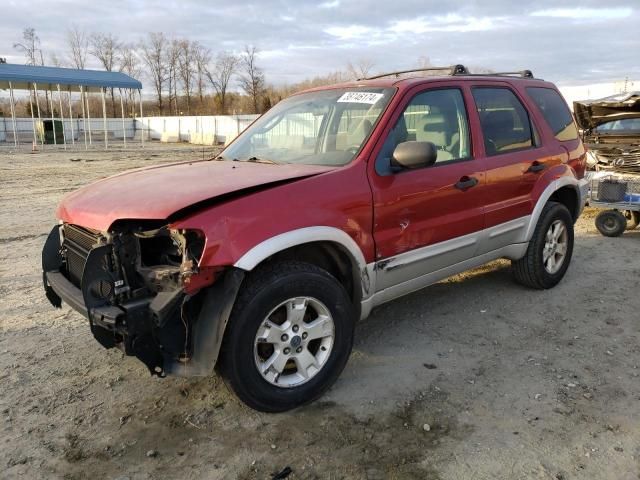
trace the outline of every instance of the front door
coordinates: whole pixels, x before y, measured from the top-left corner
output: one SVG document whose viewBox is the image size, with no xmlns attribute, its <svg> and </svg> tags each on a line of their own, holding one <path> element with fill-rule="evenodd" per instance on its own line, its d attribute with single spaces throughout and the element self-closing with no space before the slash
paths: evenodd
<svg viewBox="0 0 640 480">
<path fill-rule="evenodd" d="M 374 209 L 374 236 L 377 260 L 376 290 L 381 290 L 438 270 L 473 257 L 477 251 L 479 237 L 484 226 L 483 198 L 485 181 L 482 163 L 474 158 L 466 105 L 470 101 L 458 87 L 439 87 L 417 91 L 406 99 L 404 105 L 392 120 L 385 139 L 376 156 L 375 171 L 371 173 Z M 432 166 L 411 170 L 399 170 L 393 167 L 392 156 L 396 145 L 408 141 L 431 142 L 437 147 L 437 160 Z"/>
</svg>

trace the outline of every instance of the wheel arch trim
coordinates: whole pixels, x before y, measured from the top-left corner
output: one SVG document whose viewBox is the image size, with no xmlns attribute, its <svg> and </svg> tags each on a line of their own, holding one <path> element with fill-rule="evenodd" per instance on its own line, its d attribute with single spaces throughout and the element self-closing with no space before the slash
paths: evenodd
<svg viewBox="0 0 640 480">
<path fill-rule="evenodd" d="M 343 247 L 349 254 L 360 270 L 367 267 L 366 261 L 360 248 L 354 240 L 345 232 L 335 227 L 325 226 L 315 226 L 311 227 L 306 227 L 282 233 L 261 242 L 253 247 L 239 258 L 234 265 L 237 268 L 247 271 L 253 270 L 256 266 L 269 257 L 273 255 L 289 248 L 309 243 L 318 242 L 331 242 L 336 243 Z"/>
<path fill-rule="evenodd" d="M 525 240 L 526 242 L 530 241 L 543 209 L 553 194 L 564 187 L 569 187 L 574 189 L 576 194 L 578 205 L 578 210 L 577 214 L 579 215 L 584 204 L 580 181 L 574 177 L 566 175 L 558 178 L 551 182 L 543 191 L 539 197 L 533 210 L 531 215 L 530 220 L 525 236 Z"/>
</svg>

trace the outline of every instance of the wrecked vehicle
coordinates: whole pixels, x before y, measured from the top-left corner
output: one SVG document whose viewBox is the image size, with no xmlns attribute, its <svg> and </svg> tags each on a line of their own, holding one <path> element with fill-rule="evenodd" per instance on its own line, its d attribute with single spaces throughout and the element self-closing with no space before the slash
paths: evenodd
<svg viewBox="0 0 640 480">
<path fill-rule="evenodd" d="M 154 375 L 211 375 L 215 366 L 241 400 L 256 410 L 285 411 L 318 398 L 333 384 L 347 363 L 352 348 L 355 320 L 367 317 L 374 307 L 500 257 L 512 260 L 515 280 L 534 289 L 555 287 L 568 269 L 573 249 L 573 225 L 583 209 L 586 193 L 585 152 L 569 109 L 553 84 L 535 78 L 527 71 L 514 74 L 471 75 L 459 64 L 433 77 L 398 78 L 396 73 L 350 83 L 308 90 L 285 99 L 259 118 L 216 158 L 140 169 L 98 181 L 66 196 L 57 209 L 58 222 L 47 238 L 42 257 L 45 294 L 57 308 L 64 302 L 87 317 L 93 335 L 104 348 L 116 347 L 141 360 Z"/>
<path fill-rule="evenodd" d="M 595 169 L 631 174 L 640 174 L 640 92 L 636 91 L 628 93 L 623 93 L 596 100 L 574 102 L 574 113 L 578 125 L 583 131 L 583 140 L 588 150 L 588 160 L 589 166 Z"/>
</svg>

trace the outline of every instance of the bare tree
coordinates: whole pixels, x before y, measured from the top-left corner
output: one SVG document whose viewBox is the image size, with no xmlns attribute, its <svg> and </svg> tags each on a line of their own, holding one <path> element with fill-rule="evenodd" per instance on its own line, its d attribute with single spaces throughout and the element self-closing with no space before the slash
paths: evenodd
<svg viewBox="0 0 640 480">
<path fill-rule="evenodd" d="M 108 34 L 99 34 L 94 34 L 89 38 L 90 48 L 89 53 L 97 59 L 98 59 L 106 71 L 113 71 L 115 68 L 120 47 L 120 43 L 117 38 L 110 33 Z"/>
<path fill-rule="evenodd" d="M 110 72 L 113 71 L 116 66 L 117 57 L 120 44 L 116 37 L 111 34 L 102 34 L 98 33 L 91 36 L 89 40 L 91 48 L 90 47 L 89 53 L 100 61 L 105 70 Z M 113 117 L 116 117 L 115 96 L 113 88 L 110 88 L 110 93 Z"/>
<path fill-rule="evenodd" d="M 231 79 L 236 72 L 240 61 L 239 57 L 230 52 L 223 52 L 218 54 L 212 73 L 208 68 L 206 74 L 214 89 L 218 97 L 220 105 L 220 113 L 225 116 L 226 112 L 226 96 Z"/>
<path fill-rule="evenodd" d="M 178 64 L 178 71 L 187 103 L 187 114 L 191 115 L 191 101 L 192 89 L 196 72 L 196 60 L 197 42 L 192 42 L 186 39 L 184 39 L 179 41 Z"/>
<path fill-rule="evenodd" d="M 172 101 L 174 105 L 174 114 L 178 116 L 178 98 L 177 93 L 179 56 L 180 52 L 180 41 L 177 39 L 171 39 L 168 45 L 166 54 L 167 74 L 167 79 L 169 94 L 169 109 L 171 110 Z"/>
<path fill-rule="evenodd" d="M 211 54 L 210 50 L 199 43 L 196 42 L 195 58 L 196 66 L 196 87 L 201 109 L 204 102 L 205 85 L 207 74 L 207 67 L 211 60 Z"/>
<path fill-rule="evenodd" d="M 23 30 L 23 42 L 14 43 L 13 48 L 22 52 L 25 56 L 27 61 L 27 65 L 44 65 L 42 51 L 40 45 L 40 40 L 36 33 L 34 28 L 28 27 Z"/>
<path fill-rule="evenodd" d="M 135 45 L 129 44 L 121 44 L 120 46 L 118 58 L 118 71 L 123 72 L 135 79 L 141 75 L 141 71 L 139 59 Z"/>
<path fill-rule="evenodd" d="M 143 59 L 147 66 L 156 92 L 158 108 L 161 115 L 163 112 L 163 91 L 167 82 L 168 72 L 166 61 L 166 52 L 168 45 L 168 41 L 162 32 L 152 32 L 148 34 L 147 41 L 141 43 L 140 48 Z"/>
<path fill-rule="evenodd" d="M 364 78 L 368 77 L 372 70 L 375 64 L 372 60 L 368 59 L 361 59 L 354 63 L 350 62 L 347 65 L 347 71 L 349 75 L 352 79 L 357 79 Z"/>
<path fill-rule="evenodd" d="M 118 70 L 125 73 L 131 77 L 136 78 L 140 77 L 142 73 L 139 58 L 134 45 L 130 44 L 121 44 L 119 51 L 118 64 Z M 125 96 L 124 98 L 125 108 L 131 115 L 135 114 L 135 92 L 130 89 L 125 89 Z M 131 104 L 131 109 L 129 109 L 129 104 Z"/>
<path fill-rule="evenodd" d="M 87 34 L 77 26 L 73 25 L 67 32 L 67 43 L 70 51 L 71 63 L 78 69 L 83 69 L 85 68 L 89 47 L 89 40 Z"/>
<path fill-rule="evenodd" d="M 320 86 L 330 85 L 349 81 L 351 77 L 348 73 L 339 70 L 337 71 L 331 72 L 325 75 L 313 77 L 292 85 L 278 87 L 275 91 L 272 92 L 276 101 L 280 101 L 284 97 L 296 92 Z"/>
<path fill-rule="evenodd" d="M 240 77 L 239 82 L 242 89 L 251 99 L 254 113 L 259 113 L 259 105 L 260 99 L 264 91 L 265 81 L 263 71 L 258 67 L 256 63 L 258 51 L 256 47 L 247 45 L 241 57 L 241 64 L 243 73 Z"/>
<path fill-rule="evenodd" d="M 24 53 L 27 60 L 27 65 L 44 65 L 44 56 L 40 44 L 40 40 L 36 33 L 34 28 L 28 27 L 23 30 L 23 42 L 15 43 L 12 47 Z M 48 114 L 49 108 L 48 92 L 45 89 L 45 101 L 44 110 L 45 114 Z M 35 85 L 30 85 L 30 98 L 32 93 L 37 103 L 38 95 Z"/>
</svg>

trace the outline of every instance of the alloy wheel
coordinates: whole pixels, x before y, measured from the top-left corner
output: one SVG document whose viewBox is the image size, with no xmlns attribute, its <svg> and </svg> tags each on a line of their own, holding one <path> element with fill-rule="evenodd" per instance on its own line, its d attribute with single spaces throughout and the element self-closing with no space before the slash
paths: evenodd
<svg viewBox="0 0 640 480">
<path fill-rule="evenodd" d="M 568 234 L 566 226 L 562 220 L 555 220 L 550 226 L 546 234 L 543 250 L 543 263 L 546 271 L 550 274 L 555 274 L 560 270 L 564 262 L 567 253 L 568 243 Z"/>
<path fill-rule="evenodd" d="M 271 384 L 283 388 L 290 388 L 304 384 L 317 375 L 329 359 L 334 342 L 335 328 L 333 318 L 328 308 L 317 299 L 307 296 L 291 298 L 281 303 L 270 312 L 260 325 L 255 336 L 254 349 L 255 365 L 264 379 Z"/>
</svg>

